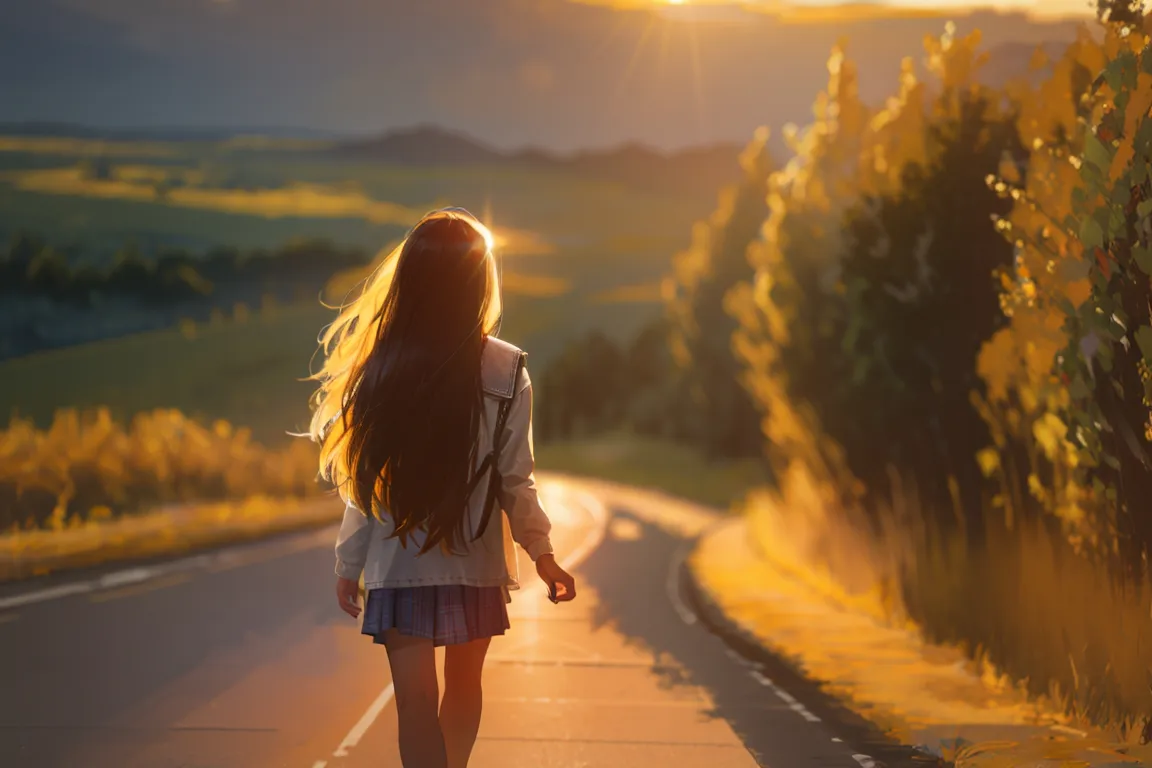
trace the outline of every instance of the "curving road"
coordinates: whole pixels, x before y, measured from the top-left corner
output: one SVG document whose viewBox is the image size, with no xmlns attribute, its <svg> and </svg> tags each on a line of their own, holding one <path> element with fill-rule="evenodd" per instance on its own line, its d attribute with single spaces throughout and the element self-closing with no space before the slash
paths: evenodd
<svg viewBox="0 0 1152 768">
<path fill-rule="evenodd" d="M 333 528 L 176 561 L 81 575 L 0 592 L 0 768 L 399 768 L 395 716 L 386 658 L 334 604 L 332 570 Z M 528 588 L 513 595 L 511 632 L 493 643 L 485 680 L 485 716 L 471 768 L 643 768 L 649 766 L 728 768 L 877 765 L 848 722 L 838 718 L 810 685 L 744 662 L 705 629 L 683 597 L 680 570 L 690 541 L 713 521 L 713 513 L 653 494 L 587 481 L 542 475 L 541 490 L 554 521 L 556 550 L 578 576 L 579 596 L 572 604 L 551 605 L 527 562 L 521 567 Z"/>
</svg>

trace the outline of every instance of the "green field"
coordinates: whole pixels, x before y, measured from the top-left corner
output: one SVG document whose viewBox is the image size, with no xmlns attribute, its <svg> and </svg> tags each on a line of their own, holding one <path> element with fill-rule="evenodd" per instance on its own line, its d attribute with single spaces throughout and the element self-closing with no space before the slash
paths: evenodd
<svg viewBox="0 0 1152 768">
<path fill-rule="evenodd" d="M 110 182 L 153 170 L 179 180 L 185 189 L 239 193 L 306 185 L 333 195 L 359 194 L 369 200 L 399 205 L 418 213 L 442 205 L 460 205 L 489 216 L 496 227 L 512 227 L 540 234 L 564 253 L 574 255 L 624 242 L 639 248 L 638 258 L 650 257 L 652 248 L 661 250 L 666 262 L 669 246 L 686 243 L 692 221 L 707 214 L 714 204 L 716 190 L 702 189 L 692 195 L 661 195 L 555 171 L 502 167 L 423 168 L 397 167 L 306 152 L 228 150 L 200 144 L 155 146 L 117 145 L 100 151 L 111 179 L 91 181 L 84 190 L 59 191 L 39 178 L 47 172 L 77 169 L 98 155 L 89 141 L 45 148 L 30 142 L 0 137 L 0 234 L 28 230 L 44 235 L 53 243 L 110 252 L 131 238 L 145 247 L 177 245 L 201 250 L 219 244 L 244 248 L 273 247 L 297 236 L 324 237 L 346 244 L 376 249 L 405 229 L 395 222 L 372 221 L 351 213 L 264 208 L 259 216 L 223 202 L 215 209 L 175 204 L 141 190 L 135 199 L 115 195 Z"/>
<path fill-rule="evenodd" d="M 661 310 L 656 291 L 674 253 L 688 245 L 693 222 L 706 216 L 715 203 L 715 191 L 703 190 L 696 196 L 647 194 L 618 185 L 550 172 L 501 168 L 400 168 L 337 160 L 306 152 L 225 150 L 207 145 L 124 145 L 99 148 L 111 173 L 91 180 L 74 171 L 97 151 L 90 143 L 63 141 L 40 147 L 0 137 L 0 233 L 33 232 L 58 245 L 78 246 L 98 259 L 131 240 L 146 250 L 170 244 L 203 250 L 211 246 L 274 247 L 296 237 L 325 237 L 341 244 L 379 248 L 405 231 L 404 223 L 379 220 L 378 209 L 419 212 L 444 204 L 463 205 L 489 219 L 511 244 L 501 259 L 506 278 L 504 337 L 528 349 L 532 370 L 539 372 L 570 339 L 596 328 L 622 340 Z M 274 443 L 306 425 L 309 365 L 318 333 L 333 313 L 314 303 L 199 327 L 191 337 L 175 328 L 26 356 L 0 364 L 0 416 L 17 413 L 46 426 L 57 408 L 108 406 L 121 418 L 157 407 L 174 407 L 204 419 L 223 418 L 251 428 L 258 439 Z M 184 196 L 152 197 L 138 180 L 167 174 L 186 183 Z M 268 194 L 306 186 L 308 200 L 299 207 L 268 201 Z"/>
<path fill-rule="evenodd" d="M 156 408 L 175 408 L 201 419 L 222 418 L 252 429 L 256 439 L 271 445 L 281 441 L 289 431 L 298 431 L 307 426 L 307 398 L 315 385 L 304 380 L 319 365 L 312 363 L 318 333 L 335 315 L 322 307 L 304 305 L 200 326 L 190 335 L 176 329 L 141 334 L 32 355 L 0 363 L 0 401 L 7 412 L 30 418 L 47 427 L 56 408 L 109 406 L 118 419 Z M 589 316 L 576 300 L 512 298 L 501 336 L 529 350 L 531 370 L 540 371 L 569 336 L 590 327 L 606 327 L 624 336 L 653 314 L 651 306 L 605 305 Z"/>
<path fill-rule="evenodd" d="M 543 469 L 554 469 L 581 476 L 594 477 L 639 487 L 653 489 L 723 510 L 743 498 L 749 491 L 766 486 L 770 477 L 762 462 L 755 459 L 709 462 L 697 451 L 685 446 L 623 434 L 611 434 L 599 438 L 542 445 L 537 450 L 537 463 Z"/>
</svg>

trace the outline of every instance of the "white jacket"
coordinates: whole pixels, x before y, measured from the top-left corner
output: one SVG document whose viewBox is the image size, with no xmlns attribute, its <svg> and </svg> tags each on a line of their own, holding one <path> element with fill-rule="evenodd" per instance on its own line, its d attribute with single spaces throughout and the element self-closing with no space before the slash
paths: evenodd
<svg viewBox="0 0 1152 768">
<path fill-rule="evenodd" d="M 500 509 L 494 509 L 483 537 L 471 542 L 479 526 L 488 488 L 488 473 L 479 481 L 471 497 L 465 529 L 469 543 L 465 554 L 446 554 L 439 546 L 419 556 L 424 534 L 416 533 L 404 548 L 398 538 L 387 538 L 393 527 L 347 504 L 335 551 L 337 576 L 356 580 L 363 574 L 366 589 L 457 584 L 518 589 L 518 570 L 513 541 L 525 549 L 533 561 L 553 550 L 549 538 L 551 524 L 539 500 L 535 482 L 532 428 L 532 385 L 525 367 L 518 381 L 514 380 L 521 350 L 497 338 L 488 338 L 482 358 L 483 409 L 478 436 L 477 467 L 490 452 L 500 403 L 511 396 L 512 400 L 503 436 L 499 468 L 503 481 L 496 498 Z"/>
</svg>

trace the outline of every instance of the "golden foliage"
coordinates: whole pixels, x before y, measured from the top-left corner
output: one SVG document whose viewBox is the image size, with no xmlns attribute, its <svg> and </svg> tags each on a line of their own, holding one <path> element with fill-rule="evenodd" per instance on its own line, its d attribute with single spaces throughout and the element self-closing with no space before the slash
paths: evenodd
<svg viewBox="0 0 1152 768">
<path fill-rule="evenodd" d="M 825 437 L 810 405 L 792 398 L 787 359 L 815 347 L 815 340 L 829 336 L 830 317 L 846 287 L 840 282 L 843 213 L 863 197 L 896 191 L 907 164 L 927 164 L 931 151 L 928 127 L 931 121 L 959 115 L 965 95 L 976 93 L 975 77 L 983 63 L 978 32 L 958 39 L 951 24 L 945 35 L 925 42 L 931 80 L 918 80 L 911 58 L 904 61 L 896 94 L 880 109 L 872 110 L 860 99 L 856 66 L 847 58 L 843 42 L 836 47 L 830 59 L 828 87 L 816 98 L 814 123 L 802 131 L 792 128 L 785 132 L 794 155 L 789 163 L 769 177 L 769 214 L 759 242 L 750 247 L 750 259 L 758 269 L 754 283 L 735 286 L 728 298 L 728 311 L 741 322 L 733 342 L 746 367 L 746 382 L 765 411 L 765 433 L 782 477 L 791 477 L 790 466 L 797 461 L 819 479 L 852 494 L 857 484 L 844 464 L 839 447 Z M 997 100 L 988 99 L 983 108 L 993 110 Z"/>
<path fill-rule="evenodd" d="M 1018 247 L 1015 273 L 1001 275 L 1001 303 L 1011 322 L 984 345 L 977 367 L 988 388 L 989 407 L 983 409 L 1002 452 L 1019 443 L 1027 445 L 1028 466 L 1015 470 L 1031 478 L 1049 477 L 1044 489 L 1030 494 L 1064 522 L 1071 539 L 1111 551 L 1116 547 L 1115 501 L 1092 477 L 1093 469 L 1115 459 L 1102 450 L 1099 432 L 1102 419 L 1095 394 L 1094 360 L 1101 360 L 1108 371 L 1111 346 L 1130 334 L 1137 341 L 1144 328 L 1129 328 L 1110 283 L 1115 271 L 1129 269 L 1117 249 L 1131 246 L 1123 230 L 1126 206 L 1141 183 L 1138 167 L 1152 161 L 1146 144 L 1138 148 L 1137 140 L 1152 108 L 1152 59 L 1146 31 L 1112 25 L 1099 40 L 1085 28 L 1051 69 L 1051 76 L 1037 86 L 1015 85 L 1009 93 L 1019 109 L 1018 125 L 1024 144 L 1031 149 L 1024 182 L 1015 165 L 1006 162 L 999 177 L 988 180 L 997 192 L 1014 200 L 1013 211 L 998 227 Z M 1019 480 L 1000 474 L 1007 502 L 1013 501 L 1007 488 Z"/>
<path fill-rule="evenodd" d="M 207 426 L 171 409 L 137 415 L 127 427 L 114 420 L 108 409 L 85 412 L 60 410 L 48 430 L 38 430 L 32 422 L 15 417 L 0 435 L 0 526 L 19 528 L 47 527 L 58 531 L 87 519 L 137 512 L 169 504 L 236 499 L 260 494 L 301 497 L 317 492 L 315 446 L 298 439 L 281 450 L 271 451 L 252 441 L 249 432 L 221 420 Z"/>
<path fill-rule="evenodd" d="M 1101 450 L 1090 360 L 1123 341 L 1143 353 L 1141 376 L 1152 394 L 1152 327 L 1127 328 L 1108 289 L 1118 269 L 1137 283 L 1152 274 L 1152 201 L 1147 200 L 1152 143 L 1152 53 L 1145 30 L 1113 27 L 1100 39 L 1085 28 L 1040 84 L 1014 83 L 1000 93 L 977 84 L 979 34 L 957 39 L 952 31 L 925 42 L 932 82 L 920 82 L 906 61 L 896 95 L 877 111 L 859 101 L 855 69 L 838 46 L 829 64 L 829 85 L 816 101 L 812 126 L 786 131 L 795 156 L 769 179 L 770 214 L 751 254 L 757 278 L 730 291 L 727 308 L 740 324 L 734 343 L 745 364 L 746 383 L 766 412 L 765 435 L 777 474 L 776 495 L 762 505 L 789 511 L 770 520 L 753 510 L 750 523 L 758 546 L 771 548 L 774 566 L 802 570 L 855 596 L 876 596 L 888 621 L 915 614 L 931 632 L 988 649 L 1015 672 L 1033 676 L 1033 688 L 1046 685 L 1071 709 L 1097 723 L 1129 724 L 1149 703 L 1138 635 L 1148 630 L 1147 577 L 1123 585 L 1099 560 L 1076 556 L 1086 548 L 1112 555 L 1117 545 L 1115 498 L 1090 472 L 1115 458 Z M 1005 157 L 990 186 L 1014 201 L 1011 213 L 994 225 L 1016 248 L 1016 264 L 996 275 L 1007 325 L 988 339 L 973 364 L 987 387 L 971 401 L 990 428 L 993 443 L 971 458 L 999 487 L 985 510 L 953 510 L 958 518 L 983 515 L 986 541 L 975 547 L 964 538 L 966 527 L 943 532 L 938 511 L 919 509 L 916 493 L 892 467 L 893 504 L 865 522 L 856 503 L 859 489 L 835 442 L 825 435 L 816 412 L 791 381 L 811 349 L 829 348 L 826 315 L 843 310 L 841 274 L 843 212 L 860 199 L 899 191 L 901 169 L 931 156 L 931 124 L 957 114 L 966 104 L 982 103 L 993 119 L 1010 103 L 1028 158 Z M 1022 513 L 1039 507 L 1063 522 L 1066 537 L 1052 536 L 1044 523 Z M 1038 52 L 1033 67 L 1050 65 Z M 1069 662 L 1080 672 L 1068 682 Z"/>
<path fill-rule="evenodd" d="M 41 193 L 151 202 L 161 200 L 168 205 L 272 218 L 290 217 L 359 218 L 378 224 L 395 224 L 410 226 L 420 219 L 421 212 L 409 207 L 368 197 L 362 190 L 317 184 L 295 183 L 279 188 L 247 189 L 230 189 L 194 186 L 200 179 L 192 172 L 180 176 L 181 184 L 158 195 L 157 184 L 165 179 L 157 175 L 165 172 L 133 166 L 107 180 L 86 178 L 80 168 L 40 169 L 15 173 L 8 175 L 17 189 Z"/>
</svg>

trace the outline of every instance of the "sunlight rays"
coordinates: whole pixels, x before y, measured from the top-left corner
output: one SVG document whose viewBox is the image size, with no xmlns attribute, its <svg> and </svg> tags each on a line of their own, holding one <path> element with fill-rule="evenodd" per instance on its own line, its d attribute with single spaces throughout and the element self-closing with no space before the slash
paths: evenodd
<svg viewBox="0 0 1152 768">
<path fill-rule="evenodd" d="M 651 17 L 646 24 L 627 64 L 618 81 L 617 90 L 617 96 L 622 97 L 625 89 L 631 80 L 635 69 L 642 55 L 648 40 L 659 21 L 656 17 Z"/>
<path fill-rule="evenodd" d="M 636 83 L 636 72 L 642 61 L 655 55 L 655 77 L 661 79 L 668 77 L 670 60 L 685 60 L 680 57 L 686 54 L 691 70 L 691 84 L 695 123 L 700 137 L 706 136 L 709 126 L 704 80 L 704 68 L 700 42 L 700 33 L 694 24 L 682 24 L 675 20 L 654 14 L 648 18 L 638 39 L 617 81 L 616 88 L 617 101 L 626 98 L 628 89 Z M 673 3 L 669 0 L 660 0 L 668 5 L 689 6 L 689 0 Z M 659 42 L 652 40 L 659 27 Z"/>
<path fill-rule="evenodd" d="M 696 26 L 688 26 L 690 60 L 693 73 L 694 97 L 696 110 L 697 128 L 701 139 L 709 134 L 709 112 L 705 103 L 703 66 L 698 34 Z"/>
</svg>

